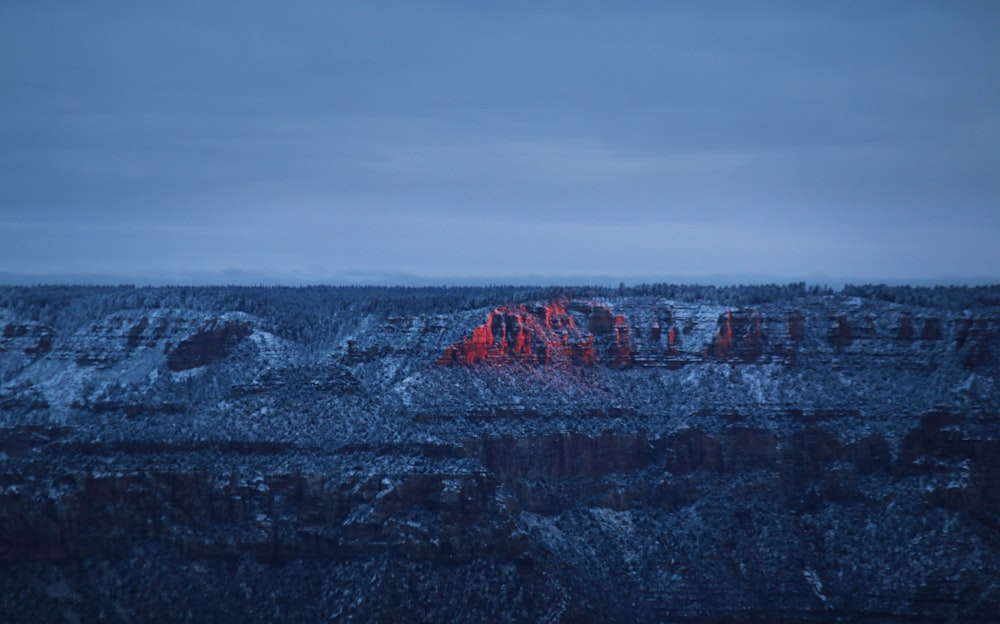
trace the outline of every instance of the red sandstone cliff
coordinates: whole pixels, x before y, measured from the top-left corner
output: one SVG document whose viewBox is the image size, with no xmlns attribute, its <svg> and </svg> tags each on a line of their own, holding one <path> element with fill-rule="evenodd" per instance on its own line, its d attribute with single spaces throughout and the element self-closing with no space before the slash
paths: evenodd
<svg viewBox="0 0 1000 624">
<path fill-rule="evenodd" d="M 506 306 L 495 309 L 488 314 L 486 323 L 474 329 L 472 335 L 449 347 L 437 361 L 442 364 L 473 364 L 479 362 L 502 364 L 517 362 L 542 365 L 565 364 L 592 364 L 597 361 L 593 335 L 577 326 L 576 321 L 562 304 L 553 302 L 543 306 Z"/>
</svg>

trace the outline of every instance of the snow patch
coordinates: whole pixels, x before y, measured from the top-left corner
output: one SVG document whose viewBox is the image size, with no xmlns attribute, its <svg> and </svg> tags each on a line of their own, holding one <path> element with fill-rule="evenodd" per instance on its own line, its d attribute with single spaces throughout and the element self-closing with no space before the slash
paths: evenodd
<svg viewBox="0 0 1000 624">
<path fill-rule="evenodd" d="M 803 569 L 803 576 L 810 586 L 815 595 L 823 602 L 827 602 L 827 598 L 823 593 L 823 585 L 818 573 L 814 570 L 810 568 Z"/>
</svg>

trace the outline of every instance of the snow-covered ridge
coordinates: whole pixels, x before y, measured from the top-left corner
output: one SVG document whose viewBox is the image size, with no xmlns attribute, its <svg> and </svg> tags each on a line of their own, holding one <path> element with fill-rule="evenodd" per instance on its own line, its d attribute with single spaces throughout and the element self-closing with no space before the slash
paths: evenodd
<svg viewBox="0 0 1000 624">
<path fill-rule="evenodd" d="M 942 404 L 976 412 L 1000 411 L 997 388 L 999 311 L 992 305 L 969 306 L 967 300 L 926 305 L 887 302 L 881 298 L 777 290 L 772 299 L 748 302 L 735 290 L 731 303 L 649 295 L 573 296 L 573 292 L 471 308 L 468 294 L 451 289 L 360 293 L 350 290 L 189 289 L 183 300 L 168 289 L 136 289 L 125 293 L 81 288 L 53 303 L 31 289 L 12 290 L 38 300 L 32 306 L 19 300 L 0 310 L 0 396 L 5 422 L 104 424 L 130 414 L 129 427 L 153 417 L 155 426 L 228 437 L 255 430 L 244 421 L 263 412 L 293 433 L 302 417 L 331 432 L 356 431 L 352 418 L 390 422 L 422 415 L 531 411 L 569 416 L 612 408 L 643 415 L 664 415 L 681 421 L 703 411 L 739 413 L 749 419 L 790 410 L 852 412 L 879 423 L 901 409 L 918 414 Z M 141 298 L 149 306 L 115 308 L 116 296 L 129 306 Z M 188 416 L 163 420 L 164 410 Z"/>
<path fill-rule="evenodd" d="M 4 611 L 23 621 L 87 620 L 111 606 L 122 621 L 141 620 L 151 607 L 177 621 L 200 604 L 224 605 L 218 620 L 345 615 L 355 621 L 464 621 L 471 600 L 485 612 L 512 614 L 509 620 L 648 622 L 772 621 L 776 612 L 790 621 L 991 621 L 1000 608 L 997 525 L 1000 443 L 996 292 L 872 289 L 834 293 L 795 286 L 719 290 L 660 286 L 618 292 L 598 289 L 0 289 L 0 557 L 8 574 L 0 575 Z M 444 608 L 428 618 L 427 596 Z"/>
</svg>

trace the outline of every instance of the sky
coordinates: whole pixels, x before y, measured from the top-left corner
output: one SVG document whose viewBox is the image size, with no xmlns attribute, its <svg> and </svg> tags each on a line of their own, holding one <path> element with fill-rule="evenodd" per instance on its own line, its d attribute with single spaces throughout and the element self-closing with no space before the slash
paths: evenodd
<svg viewBox="0 0 1000 624">
<path fill-rule="evenodd" d="M 998 282 L 1000 272 L 1000 3 L 990 1 L 592 2 L 384 2 L 20 2 L 0 2 L 0 282 L 267 283 L 404 283 L 718 281 L 829 281 Z"/>
</svg>

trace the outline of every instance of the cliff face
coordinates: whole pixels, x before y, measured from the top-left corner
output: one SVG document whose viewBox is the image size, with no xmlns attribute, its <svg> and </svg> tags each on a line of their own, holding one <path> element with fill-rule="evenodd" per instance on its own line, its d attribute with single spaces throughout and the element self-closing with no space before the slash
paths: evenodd
<svg viewBox="0 0 1000 624">
<path fill-rule="evenodd" d="M 594 336 L 576 326 L 576 319 L 558 302 L 530 308 L 526 306 L 507 306 L 493 310 L 488 314 L 486 323 L 474 329 L 471 336 L 449 347 L 437 362 L 441 364 L 472 364 L 484 362 L 502 366 L 520 362 L 541 365 L 570 365 L 593 364 L 598 360 L 594 347 Z"/>
<path fill-rule="evenodd" d="M 113 305 L 83 289 L 49 317 L 0 308 L 0 605 L 13 621 L 305 621 L 796 622 L 995 621 L 1000 608 L 1000 404 L 996 306 L 960 304 L 906 305 L 861 297 L 805 294 L 754 303 L 637 296 L 559 296 L 469 307 L 459 293 L 380 292 L 368 298 L 348 291 L 292 291 L 250 306 L 251 293 L 138 291 L 142 305 Z"/>
<path fill-rule="evenodd" d="M 649 310 L 635 311 L 636 326 L 606 303 L 572 301 L 524 306 L 506 306 L 492 310 L 484 323 L 445 350 L 436 361 L 444 365 L 472 365 L 483 363 L 501 367 L 510 365 L 557 366 L 599 364 L 616 369 L 634 366 L 679 368 L 684 365 L 709 362 L 738 364 L 769 362 L 794 363 L 807 334 L 805 318 L 800 310 L 770 310 L 770 317 L 757 308 L 728 309 L 717 316 L 714 335 L 707 334 L 703 309 L 682 308 L 648 318 Z M 926 346 L 945 341 L 959 353 L 962 365 L 969 370 L 991 363 L 996 340 L 991 319 L 951 318 L 951 326 L 943 329 L 941 317 L 921 318 L 919 335 L 914 331 L 914 320 L 905 310 L 876 320 L 871 314 L 832 312 L 823 317 L 809 319 L 817 325 L 809 330 L 811 340 L 821 339 L 825 330 L 825 341 L 832 350 L 823 356 L 835 358 L 844 353 L 866 353 L 873 359 L 907 354 L 913 342 Z M 680 341 L 684 334 L 692 334 L 689 340 Z"/>
<path fill-rule="evenodd" d="M 208 327 L 186 338 L 168 352 L 166 360 L 167 368 L 173 371 L 188 370 L 212 364 L 228 356 L 235 348 L 252 330 L 249 322 L 229 321 L 219 324 L 214 322 Z M 127 345 L 134 346 L 137 342 L 143 328 L 141 319 L 140 323 L 130 330 Z"/>
<path fill-rule="evenodd" d="M 280 445 L 211 444 L 160 448 L 122 445 L 58 448 L 61 431 L 20 432 L 30 443 L 13 452 L 47 455 L 73 450 L 77 462 L 58 461 L 62 469 L 4 475 L 0 505 L 0 550 L 3 554 L 8 608 L 58 621 L 61 614 L 76 613 L 90 619 L 101 606 L 118 605 L 117 619 L 143 619 L 153 613 L 182 618 L 186 610 L 238 620 L 276 616 L 303 618 L 338 612 L 362 621 L 445 619 L 517 621 L 547 613 L 569 621 L 658 621 L 662 619 L 772 621 L 777 611 L 788 621 L 992 620 L 998 602 L 996 542 L 1000 512 L 1000 440 L 956 433 L 967 421 L 959 414 L 929 413 L 896 453 L 879 434 L 846 442 L 803 415 L 797 432 L 786 436 L 755 427 L 737 427 L 716 435 L 694 428 L 655 438 L 643 433 L 497 435 L 450 445 L 406 445 L 324 452 Z M 289 574 L 303 578 L 297 586 L 269 580 Z M 114 472 L 94 471 L 87 463 L 115 466 Z M 500 596 L 491 590 L 497 577 L 507 584 Z M 274 603 L 275 593 L 302 602 Z M 74 589 L 49 599 L 54 587 Z M 156 560 L 152 577 L 140 569 Z"/>
</svg>

